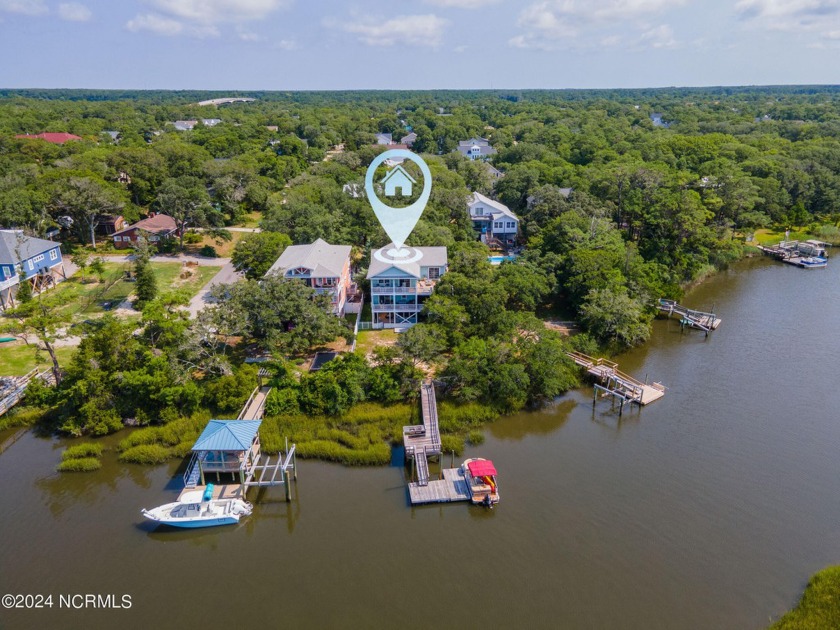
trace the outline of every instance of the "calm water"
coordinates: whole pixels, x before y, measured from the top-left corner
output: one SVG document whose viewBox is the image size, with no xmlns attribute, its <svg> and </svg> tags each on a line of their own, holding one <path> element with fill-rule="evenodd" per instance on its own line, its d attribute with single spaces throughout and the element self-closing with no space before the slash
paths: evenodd
<svg viewBox="0 0 840 630">
<path fill-rule="evenodd" d="M 671 389 L 662 401 L 619 418 L 605 401 L 592 410 L 591 390 L 571 393 L 548 411 L 505 418 L 488 429 L 486 443 L 470 452 L 496 460 L 503 502 L 493 512 L 460 504 L 413 509 L 407 506 L 401 468 L 353 469 L 312 462 L 301 463 L 295 502 L 286 505 L 280 488 L 267 493 L 252 517 L 237 528 L 191 532 L 155 532 L 140 520 L 139 509 L 173 500 L 175 465 L 155 468 L 119 465 L 110 458 L 99 474 L 59 476 L 53 472 L 62 444 L 26 434 L 0 456 L 0 592 L 131 594 L 131 610 L 52 610 L 0 612 L 0 628 L 103 627 L 144 628 L 278 626 L 317 628 L 425 627 L 638 628 L 759 628 L 795 603 L 810 573 L 840 560 L 840 385 L 837 363 L 840 352 L 840 260 L 823 270 L 803 270 L 760 259 L 749 261 L 701 286 L 684 301 L 693 307 L 715 307 L 724 324 L 709 340 L 697 332 L 681 335 L 677 322 L 658 321 L 650 344 L 619 359 L 623 370 L 663 382 Z"/>
</svg>

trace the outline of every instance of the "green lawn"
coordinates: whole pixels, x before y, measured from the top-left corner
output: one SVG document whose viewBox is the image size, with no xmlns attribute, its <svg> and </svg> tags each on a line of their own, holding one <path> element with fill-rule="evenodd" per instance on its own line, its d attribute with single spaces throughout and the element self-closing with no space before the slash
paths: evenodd
<svg viewBox="0 0 840 630">
<path fill-rule="evenodd" d="M 39 355 L 36 359 L 36 351 L 34 345 L 26 345 L 19 342 L 0 344 L 0 376 L 17 376 L 25 374 L 35 367 L 46 368 L 51 367 L 51 361 L 48 354 L 44 351 L 37 353 Z M 76 347 L 61 347 L 56 349 L 60 365 L 68 361 Z"/>
<path fill-rule="evenodd" d="M 129 263 L 106 263 L 102 282 L 88 272 L 85 277 L 87 283 L 82 283 L 81 274 L 77 274 L 67 281 L 60 284 L 51 294 L 60 296 L 65 305 L 63 310 L 71 316 L 83 316 L 105 312 L 104 304 L 108 303 L 110 308 L 114 308 L 134 292 L 134 282 L 125 280 L 125 272 L 131 270 L 133 266 Z M 193 296 L 219 271 L 219 267 L 193 267 L 194 274 L 187 280 L 179 278 L 182 268 L 181 262 L 159 263 L 155 262 L 150 265 L 157 279 L 159 292 L 163 293 L 174 290 L 184 288 Z"/>
<path fill-rule="evenodd" d="M 785 240 L 785 230 L 777 231 L 769 229 L 760 229 L 755 231 L 752 243 L 764 246 L 774 245 Z M 791 231 L 790 233 L 789 240 L 807 240 L 815 237 L 805 232 Z"/>
</svg>

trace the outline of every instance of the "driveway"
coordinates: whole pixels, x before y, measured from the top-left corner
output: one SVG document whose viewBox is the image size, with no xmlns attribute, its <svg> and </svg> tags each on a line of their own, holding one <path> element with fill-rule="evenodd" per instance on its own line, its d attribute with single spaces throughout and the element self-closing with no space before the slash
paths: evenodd
<svg viewBox="0 0 840 630">
<path fill-rule="evenodd" d="M 221 284 L 228 284 L 236 282 L 242 278 L 243 274 L 235 270 L 232 264 L 228 261 L 222 268 L 191 300 L 188 306 L 191 318 L 196 318 L 199 312 L 214 302 L 209 295 L 210 289 L 214 286 Z"/>
<path fill-rule="evenodd" d="M 230 262 L 230 258 L 213 258 L 197 256 L 183 255 L 155 255 L 150 258 L 150 262 L 167 263 L 173 263 L 177 262 L 184 263 L 190 262 L 195 263 L 200 266 L 214 266 L 223 267 Z M 122 263 L 131 262 L 135 259 L 133 254 L 127 255 L 104 255 L 100 256 L 92 255 L 92 258 L 98 257 L 103 259 L 106 262 L 113 262 Z"/>
</svg>

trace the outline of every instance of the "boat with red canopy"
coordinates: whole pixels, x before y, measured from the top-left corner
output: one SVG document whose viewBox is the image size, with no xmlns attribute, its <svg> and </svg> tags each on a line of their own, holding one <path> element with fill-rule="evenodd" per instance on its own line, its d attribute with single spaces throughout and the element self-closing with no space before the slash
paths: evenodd
<svg viewBox="0 0 840 630">
<path fill-rule="evenodd" d="M 472 458 L 466 460 L 461 467 L 472 502 L 476 504 L 491 506 L 499 502 L 499 495 L 496 477 L 497 472 L 492 461 L 482 458 Z"/>
</svg>

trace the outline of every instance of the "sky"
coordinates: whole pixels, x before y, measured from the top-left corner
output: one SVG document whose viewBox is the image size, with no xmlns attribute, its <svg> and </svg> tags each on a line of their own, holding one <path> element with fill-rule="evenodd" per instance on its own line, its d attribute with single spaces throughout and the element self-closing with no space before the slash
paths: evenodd
<svg viewBox="0 0 840 630">
<path fill-rule="evenodd" d="M 616 88 L 719 85 L 840 84 L 840 0 L 373 0 L 0 0 L 0 87 L 248 90 Z"/>
</svg>

